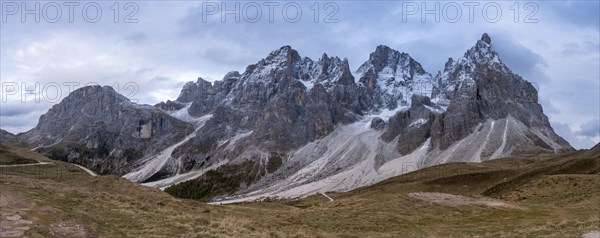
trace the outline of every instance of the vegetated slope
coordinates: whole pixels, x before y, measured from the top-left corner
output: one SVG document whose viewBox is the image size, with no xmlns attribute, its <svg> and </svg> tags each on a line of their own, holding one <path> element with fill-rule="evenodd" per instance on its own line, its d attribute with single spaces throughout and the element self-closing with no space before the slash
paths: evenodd
<svg viewBox="0 0 600 238">
<path fill-rule="evenodd" d="M 243 214 L 254 214 L 253 209 L 213 206 L 198 202 L 177 199 L 157 189 L 139 185 L 113 175 L 93 177 L 74 165 L 58 161 L 53 161 L 29 150 L 1 145 L 0 160 L 4 160 L 5 155 L 9 153 L 16 154 L 33 160 L 52 163 L 38 166 L 18 167 L 0 167 L 0 202 L 1 220 L 0 237 L 93 237 L 238 237 L 242 236 L 263 237 L 269 235 L 262 230 L 250 230 L 252 221 Z"/>
<path fill-rule="evenodd" d="M 592 231 L 600 231 L 600 145 L 590 150 L 573 152 L 557 155 L 532 156 L 501 159 L 479 163 L 451 163 L 430 167 L 389 179 L 376 184 L 344 193 L 328 193 L 335 201 L 322 205 L 327 199 L 319 195 L 287 203 L 289 205 L 305 208 L 321 207 L 339 208 L 344 210 L 342 217 L 355 218 L 362 223 L 363 219 L 370 221 L 375 217 L 379 217 L 375 223 L 379 230 L 394 230 L 393 225 L 400 226 L 413 233 L 405 233 L 405 237 L 440 236 L 463 237 L 473 235 L 491 237 L 505 236 L 562 237 L 579 237 L 583 234 Z M 481 205 L 461 206 L 430 201 L 425 205 L 419 200 L 407 195 L 424 192 L 463 195 L 469 200 L 478 199 L 486 200 L 491 198 L 517 206 L 521 209 L 505 209 L 501 212 L 490 212 Z M 328 219 L 338 219 L 334 214 Z M 326 217 L 327 211 L 321 217 Z M 447 196 L 448 200 L 454 199 Z"/>
<path fill-rule="evenodd" d="M 417 185 L 411 190 L 445 192 L 474 195 L 481 195 L 500 198 L 535 180 L 553 176 L 559 176 L 578 175 L 596 177 L 600 174 L 600 147 L 589 150 L 583 150 L 555 155 L 530 156 L 507 158 L 488 161 L 480 163 L 451 163 L 434 166 L 385 180 L 374 185 L 354 190 L 344 194 L 348 196 L 360 195 L 366 192 L 384 190 L 399 191 L 409 185 Z M 596 192 L 600 191 L 599 187 Z"/>
<path fill-rule="evenodd" d="M 37 163 L 37 160 L 29 158 L 31 156 L 30 154 L 26 155 L 25 156 L 20 153 L 16 153 L 10 150 L 11 147 L 0 144 L 0 165 L 5 166 L 9 166 L 29 164 L 33 164 Z M 33 154 L 37 154 L 35 153 L 30 153 Z"/>
<path fill-rule="evenodd" d="M 3 234 L 23 228 L 24 234 L 30 237 L 154 237 L 158 236 L 201 237 L 460 237 L 471 236 L 500 237 L 504 236 L 563 237 L 577 237 L 594 230 L 599 230 L 600 174 L 600 150 L 575 152 L 559 155 L 502 159 L 480 163 L 452 163 L 427 168 L 386 180 L 377 184 L 345 193 L 327 193 L 335 200 L 331 202 L 321 194 L 297 200 L 247 203 L 228 205 L 210 205 L 196 201 L 177 199 L 157 189 L 145 187 L 114 176 L 93 177 L 72 165 L 57 161 L 42 166 L 0 168 L 0 204 Z M 476 203 L 459 205 L 422 200 L 408 194 L 426 192 L 460 195 L 452 198 L 469 200 L 496 199 L 517 208 L 488 206 Z M 46 158 L 26 150 L 12 147 L 1 147 L 5 151 L 40 161 L 50 161 Z"/>
</svg>

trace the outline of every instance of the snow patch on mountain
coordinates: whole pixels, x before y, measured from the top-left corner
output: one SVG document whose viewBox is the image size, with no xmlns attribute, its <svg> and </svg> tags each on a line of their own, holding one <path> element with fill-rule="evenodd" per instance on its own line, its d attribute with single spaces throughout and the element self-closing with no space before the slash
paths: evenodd
<svg viewBox="0 0 600 238">
<path fill-rule="evenodd" d="M 188 111 L 192 103 L 190 102 L 191 103 L 186 103 L 184 107 L 178 110 L 168 112 L 169 114 L 170 115 L 180 120 L 192 123 L 196 128 L 200 127 L 201 123 L 205 122 L 205 119 L 201 117 L 195 117 L 191 115 L 190 115 Z"/>
<path fill-rule="evenodd" d="M 202 117 L 197 120 L 199 126 L 196 129 L 193 133 L 187 136 L 182 140 L 168 147 L 162 151 L 155 155 L 149 156 L 144 159 L 140 161 L 141 166 L 140 166 L 133 171 L 122 176 L 131 181 L 135 182 L 139 182 L 143 181 L 147 179 L 162 169 L 172 157 L 171 156 L 174 150 L 196 136 L 197 132 L 202 128 L 205 122 L 209 120 L 213 116 L 210 114 Z"/>
<path fill-rule="evenodd" d="M 428 120 L 426 119 L 420 118 L 412 122 L 409 126 L 409 127 L 413 127 L 413 126 L 417 127 L 422 125 L 426 123 Z"/>
<path fill-rule="evenodd" d="M 207 172 L 218 168 L 226 163 L 226 161 L 222 161 L 220 162 L 201 169 L 182 174 L 178 174 L 174 176 L 164 179 L 152 182 L 142 183 L 142 185 L 150 187 L 154 187 L 163 190 L 171 186 L 187 181 L 195 179 L 203 175 Z"/>
</svg>

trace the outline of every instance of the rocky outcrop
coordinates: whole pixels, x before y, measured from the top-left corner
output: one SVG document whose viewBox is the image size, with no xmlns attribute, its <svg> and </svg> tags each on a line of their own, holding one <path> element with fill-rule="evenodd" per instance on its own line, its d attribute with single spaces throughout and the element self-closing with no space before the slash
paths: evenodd
<svg viewBox="0 0 600 238">
<path fill-rule="evenodd" d="M 361 76 L 359 80 L 366 91 L 366 100 L 369 105 L 370 110 L 406 108 L 410 106 L 410 100 L 413 94 L 421 94 L 429 96 L 428 88 L 432 87 L 432 79 L 431 75 L 427 73 L 419 63 L 405 53 L 401 53 L 386 46 L 379 45 L 374 52 L 370 54 L 369 60 L 361 65 L 358 69 L 356 74 Z"/>
<path fill-rule="evenodd" d="M 184 88 L 175 103 L 182 104 L 191 103 L 188 112 L 191 116 L 200 117 L 209 114 L 214 115 L 198 133 L 203 138 L 211 138 L 211 140 L 224 140 L 235 135 L 252 131 L 246 139 L 253 141 L 252 146 L 269 153 L 274 152 L 283 153 L 325 136 L 333 131 L 335 124 L 348 123 L 356 121 L 364 110 L 359 102 L 357 95 L 360 88 L 355 82 L 346 59 L 342 60 L 336 57 L 329 57 L 325 54 L 316 62 L 308 58 L 301 58 L 297 52 L 288 46 L 283 46 L 255 64 L 248 66 L 244 73 L 232 72 L 212 85 L 200 79 L 196 83 L 189 82 Z M 192 148 L 197 143 L 207 144 L 203 139 L 193 139 L 177 151 L 183 154 L 188 148 Z M 191 157 L 194 161 L 207 156 L 213 156 L 218 153 L 218 148 L 214 148 L 214 152 Z M 217 131 L 213 128 L 223 128 Z M 246 146 L 245 142 L 239 146 Z"/>
<path fill-rule="evenodd" d="M 495 124 L 487 128 L 489 136 L 485 137 L 487 145 L 481 151 L 459 150 L 444 160 L 462 157 L 467 160 L 473 157 L 482 160 L 517 154 L 532 154 L 565 152 L 573 149 L 564 139 L 554 133 L 547 118 L 543 113 L 536 90 L 531 84 L 512 72 L 500 59 L 497 53 L 492 49 L 490 37 L 485 33 L 480 40 L 460 58 L 455 62 L 451 57 L 446 64 L 443 72 L 438 73 L 434 80 L 436 83 L 432 91 L 433 101 L 426 97 L 413 97 L 411 109 L 405 111 L 401 111 L 391 118 L 388 129 L 381 137 L 388 142 L 393 138 L 398 138 L 398 150 L 403 154 L 410 153 L 430 138 L 431 142 L 429 150 L 444 151 L 485 128 L 486 123 L 510 118 L 504 125 L 502 133 L 493 133 L 498 127 L 492 128 Z M 417 119 L 424 123 L 415 123 Z M 494 150 L 498 153 L 485 152 Z"/>
<path fill-rule="evenodd" d="M 29 144 L 34 145 L 36 150 L 43 153 L 51 158 L 81 164 L 101 174 L 109 173 L 122 175 L 129 170 L 147 154 L 156 153 L 192 132 L 192 128 L 190 124 L 177 119 L 152 106 L 135 104 L 116 92 L 109 86 L 88 86 L 76 90 L 58 104 L 53 106 L 47 113 L 41 116 L 37 126 L 28 132 L 18 135 Z"/>
<path fill-rule="evenodd" d="M 371 120 L 370 127 L 371 128 L 375 130 L 383 130 L 387 124 L 387 122 L 382 119 L 378 117 L 375 117 L 375 118 Z"/>
<path fill-rule="evenodd" d="M 468 50 L 463 57 L 455 62 L 450 61 L 446 64 L 445 71 L 438 75 L 435 80 L 439 83 L 434 90 L 434 101 L 443 102 L 450 101 L 443 118 L 439 119 L 432 130 L 436 134 L 432 138 L 432 142 L 442 150 L 459 140 L 472 133 L 476 126 L 488 120 L 496 120 L 512 116 L 532 130 L 514 141 L 514 153 L 550 153 L 573 149 L 564 139 L 553 133 L 547 117 L 543 113 L 542 108 L 538 101 L 538 95 L 536 89 L 528 82 L 512 72 L 501 60 L 490 44 L 491 38 L 485 33 L 474 47 Z"/>
</svg>

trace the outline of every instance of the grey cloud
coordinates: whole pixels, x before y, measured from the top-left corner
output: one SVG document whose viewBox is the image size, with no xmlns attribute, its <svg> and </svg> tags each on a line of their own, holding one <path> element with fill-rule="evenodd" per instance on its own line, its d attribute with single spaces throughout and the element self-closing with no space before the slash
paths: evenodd
<svg viewBox="0 0 600 238">
<path fill-rule="evenodd" d="M 545 13 L 543 12 L 548 11 L 552 13 L 551 17 L 557 17 L 566 22 L 579 26 L 584 26 L 595 27 L 597 30 L 600 26 L 600 14 L 598 14 L 600 11 L 600 2 L 596 1 L 540 1 L 536 2 L 540 7 L 540 13 Z"/>
<path fill-rule="evenodd" d="M 568 109 L 568 113 L 573 113 L 576 115 L 589 115 L 594 112 L 598 113 L 600 93 L 598 90 L 598 81 L 595 82 L 590 80 L 577 78 L 558 79 L 564 81 L 564 82 L 551 89 L 553 91 L 543 93 L 554 101 L 569 105 L 560 111 L 563 113 Z M 544 91 L 544 87 L 540 90 Z"/>
<path fill-rule="evenodd" d="M 250 60 L 251 57 L 239 57 L 240 51 L 236 52 L 236 50 L 229 47 L 217 46 L 203 50 L 198 53 L 199 57 L 203 58 L 210 59 L 216 64 L 231 65 L 241 65 L 251 60 L 259 60 L 255 58 Z"/>
<path fill-rule="evenodd" d="M 0 115 L 0 128 L 1 128 L 14 134 L 18 134 L 18 133 L 26 131 L 34 127 L 39 121 L 39 117 L 47 111 L 47 109 L 41 110 L 31 110 L 27 113 L 16 115 L 10 116 Z"/>
<path fill-rule="evenodd" d="M 198 57 L 207 58 L 214 63 L 231 66 L 227 71 L 244 69 L 247 64 L 254 63 L 272 51 L 284 45 L 290 45 L 299 51 L 302 56 L 317 58 L 324 52 L 332 56 L 348 57 L 354 70 L 367 59 L 368 55 L 377 45 L 384 44 L 391 45 L 395 39 L 402 36 L 400 32 L 415 31 L 419 34 L 424 34 L 436 24 L 431 23 L 403 24 L 401 16 L 395 11 L 401 4 L 389 2 L 385 4 L 368 2 L 336 2 L 340 10 L 336 16 L 340 23 L 313 23 L 313 16 L 308 10 L 313 2 L 300 2 L 304 12 L 300 22 L 294 23 L 287 23 L 279 14 L 273 23 L 249 23 L 242 20 L 239 24 L 229 20 L 223 24 L 218 15 L 209 17 L 207 23 L 203 22 L 200 4 L 188 10 L 187 14 L 178 21 L 181 27 L 181 37 L 202 41 L 205 44 L 198 44 Z M 231 41 L 227 47 L 217 44 L 222 40 Z M 360 43 L 361 47 L 355 45 Z"/>
<path fill-rule="evenodd" d="M 46 111 L 52 104 L 44 102 L 38 102 L 40 103 L 32 102 L 3 102 L 0 111 L 0 116 L 5 117 L 11 117 L 30 115 L 32 112 Z"/>
<path fill-rule="evenodd" d="M 131 45 L 136 45 L 144 42 L 148 37 L 144 32 L 135 32 L 135 33 L 125 36 L 122 40 Z"/>
<path fill-rule="evenodd" d="M 551 124 L 556 133 L 558 134 L 568 141 L 574 148 L 579 149 L 588 149 L 595 145 L 596 144 L 593 139 L 594 138 L 579 136 L 577 133 L 572 131 L 568 125 L 569 124 L 552 121 L 551 120 Z"/>
<path fill-rule="evenodd" d="M 546 67 L 548 65 L 540 55 L 525 47 L 515 42 L 517 41 L 504 35 L 499 35 L 494 37 L 492 43 L 494 47 L 499 54 L 504 63 L 512 70 L 526 79 L 526 80 L 540 84 L 547 83 L 549 80 L 549 76 L 542 71 L 542 67 Z"/>
<path fill-rule="evenodd" d="M 444 65 L 449 57 L 456 59 L 456 58 L 462 56 L 466 50 L 475 45 L 477 38 L 469 37 L 458 35 L 447 35 L 443 40 L 426 37 L 420 38 L 410 42 L 396 46 L 390 46 L 393 48 L 407 53 L 416 60 L 422 64 L 427 71 L 433 74 L 440 70 L 443 70 Z M 459 47 L 456 42 L 461 42 Z"/>
<path fill-rule="evenodd" d="M 161 76 L 157 76 L 152 78 L 151 77 L 150 81 L 153 82 L 161 83 L 170 82 L 173 80 L 167 77 Z"/>
<path fill-rule="evenodd" d="M 596 119 L 591 120 L 581 126 L 581 127 L 577 132 L 578 135 L 589 137 L 599 137 L 600 135 L 600 119 L 596 118 Z"/>
<path fill-rule="evenodd" d="M 559 114 L 560 112 L 560 111 L 551 101 L 546 98 L 540 98 L 538 102 L 542 105 L 544 113 L 547 115 L 552 114 Z M 539 92 L 539 89 L 538 90 Z"/>
<path fill-rule="evenodd" d="M 571 56 L 581 54 L 595 53 L 600 52 L 600 43 L 598 42 L 593 42 L 589 40 L 582 43 L 567 43 L 563 45 L 563 49 L 562 54 L 566 56 Z"/>
</svg>

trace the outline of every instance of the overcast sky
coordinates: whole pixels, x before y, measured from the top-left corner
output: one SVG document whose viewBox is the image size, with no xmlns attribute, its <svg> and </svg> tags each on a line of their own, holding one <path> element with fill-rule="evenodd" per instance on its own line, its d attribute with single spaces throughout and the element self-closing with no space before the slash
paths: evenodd
<svg viewBox="0 0 600 238">
<path fill-rule="evenodd" d="M 35 126 L 40 116 L 67 94 L 72 88 L 95 83 L 114 86 L 119 92 L 140 103 L 153 104 L 169 99 L 175 99 L 184 83 L 201 77 L 210 81 L 219 80 L 229 71 L 244 71 L 247 65 L 255 63 L 283 45 L 290 45 L 303 56 L 317 59 L 325 52 L 330 56 L 347 57 L 354 71 L 378 45 L 386 45 L 411 55 L 433 74 L 440 70 L 449 57 L 458 58 L 486 32 L 491 36 L 493 47 L 512 70 L 537 85 L 541 103 L 555 130 L 577 148 L 589 148 L 600 140 L 600 7 L 597 1 L 580 1 L 520 2 L 518 6 L 512 2 L 480 3 L 477 7 L 470 2 L 419 2 L 371 1 L 319 2 L 318 8 L 314 1 L 276 4 L 261 2 L 225 2 L 178 1 L 169 3 L 152 1 L 126 3 L 101 2 L 97 5 L 70 6 L 62 2 L 39 2 L 39 13 L 35 11 L 35 2 L 3 2 L 0 33 L 1 55 L 0 77 L 2 82 L 0 117 L 0 128 L 15 133 L 27 131 Z M 222 15 L 224 7 L 235 12 L 236 3 L 240 6 L 239 23 L 235 14 Z M 41 101 L 37 102 L 34 94 L 24 94 L 26 89 L 42 91 Z M 423 6 L 430 12 L 422 20 Z M 96 9 L 101 9 L 101 15 L 96 16 Z M 298 8 L 302 10 L 301 15 L 295 15 Z M 440 4 L 436 14 L 436 3 Z"/>
</svg>

